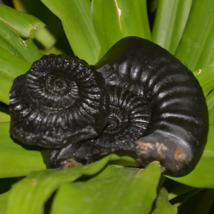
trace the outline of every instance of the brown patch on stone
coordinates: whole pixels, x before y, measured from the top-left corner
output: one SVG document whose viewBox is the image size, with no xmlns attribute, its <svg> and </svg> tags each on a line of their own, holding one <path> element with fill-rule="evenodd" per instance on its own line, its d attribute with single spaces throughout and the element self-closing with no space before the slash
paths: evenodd
<svg viewBox="0 0 214 214">
<path fill-rule="evenodd" d="M 141 141 L 138 141 L 138 143 L 137 147 L 140 151 L 139 150 L 140 154 L 146 154 L 149 152 L 147 151 L 154 150 L 153 144 L 149 143 L 145 143 Z"/>
<path fill-rule="evenodd" d="M 166 156 L 161 152 L 166 151 L 169 149 L 162 143 L 155 142 L 157 143 L 155 144 L 156 146 L 157 151 L 161 158 L 165 158 Z"/>
<path fill-rule="evenodd" d="M 164 173 L 165 173 L 166 169 L 166 167 L 161 167 L 161 172 Z"/>
<path fill-rule="evenodd" d="M 82 164 L 76 161 L 72 158 L 71 158 L 69 159 L 68 159 L 63 162 L 63 166 L 62 169 L 65 169 L 75 167 L 82 165 Z"/>
<path fill-rule="evenodd" d="M 152 151 L 157 151 L 157 152 L 160 156 L 161 158 L 165 158 L 165 154 L 164 156 L 163 151 L 167 151 L 169 149 L 162 143 L 157 142 L 154 144 L 148 142 L 148 143 L 141 142 L 143 141 L 138 141 L 138 145 L 137 148 L 139 149 L 139 153 L 142 154 L 147 154 Z"/>
<path fill-rule="evenodd" d="M 174 153 L 174 159 L 178 161 L 186 161 L 186 159 L 187 155 L 185 151 L 181 145 L 178 145 Z"/>
</svg>

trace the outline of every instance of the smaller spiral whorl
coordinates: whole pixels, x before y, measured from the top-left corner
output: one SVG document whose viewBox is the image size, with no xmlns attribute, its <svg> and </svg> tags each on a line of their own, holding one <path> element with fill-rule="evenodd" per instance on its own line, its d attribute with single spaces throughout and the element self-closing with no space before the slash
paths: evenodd
<svg viewBox="0 0 214 214">
<path fill-rule="evenodd" d="M 113 86 L 109 86 L 108 90 L 110 101 L 110 113 L 108 117 L 109 119 L 109 124 L 105 128 L 99 137 L 94 139 L 83 142 L 92 145 L 96 145 L 103 149 L 107 153 L 115 152 L 123 150 L 124 151 L 131 149 L 129 148 L 134 148 L 134 142 L 138 139 L 143 136 L 146 129 L 150 121 L 151 112 L 150 107 L 146 99 L 141 95 L 136 94 L 131 91 L 119 87 Z"/>
<path fill-rule="evenodd" d="M 67 91 L 68 87 L 68 86 L 67 82 L 60 78 L 54 78 L 54 76 L 49 76 L 46 80 L 45 86 L 46 84 L 46 88 L 50 93 L 57 94 L 63 94 Z"/>
<path fill-rule="evenodd" d="M 104 129 L 104 133 L 107 134 L 115 134 L 123 130 L 125 127 L 128 121 L 128 116 L 126 111 L 121 110 L 121 109 L 114 106 L 111 106 L 110 109 L 110 115 L 108 117 L 110 122 L 109 122 L 108 126 Z"/>
<path fill-rule="evenodd" d="M 27 73 L 16 78 L 10 92 L 11 128 L 11 135 L 25 144 L 38 146 L 46 148 L 61 148 L 70 143 L 74 143 L 78 141 L 98 136 L 98 135 L 107 124 L 107 119 L 109 112 L 109 104 L 107 100 L 108 95 L 105 89 L 104 80 L 101 75 L 95 71 L 93 66 L 89 66 L 86 62 L 75 57 L 67 57 L 60 55 L 50 55 L 43 57 L 39 60 L 35 62 Z"/>
</svg>

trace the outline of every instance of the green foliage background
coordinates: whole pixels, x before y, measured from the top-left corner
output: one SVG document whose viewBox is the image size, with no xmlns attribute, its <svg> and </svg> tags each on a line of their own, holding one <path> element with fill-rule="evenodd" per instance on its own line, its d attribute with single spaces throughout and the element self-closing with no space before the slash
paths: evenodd
<svg viewBox="0 0 214 214">
<path fill-rule="evenodd" d="M 141 0 L 41 0 L 12 0 L 15 10 L 0 3 L 0 99 L 1 103 L 0 110 L 0 214 L 29 214 L 87 213 L 91 214 L 102 213 L 131 213 L 172 214 L 179 213 L 210 214 L 214 212 L 214 97 L 214 85 L 214 0 L 155 0 L 151 1 Z M 107 51 L 117 41 L 126 36 L 137 36 L 153 41 L 168 50 L 184 63 L 194 74 L 200 83 L 207 101 L 209 113 L 209 133 L 206 147 L 201 159 L 195 169 L 188 175 L 181 177 L 172 177 L 161 175 L 159 162 L 154 162 L 143 169 L 132 159 L 128 157 L 119 157 L 113 154 L 95 163 L 89 165 L 58 171 L 50 169 L 46 170 L 40 152 L 22 146 L 11 138 L 9 132 L 10 120 L 8 108 L 9 100 L 9 92 L 14 79 L 28 70 L 33 62 L 41 58 L 43 54 L 58 53 L 74 54 L 91 64 L 95 64 Z M 152 30 L 150 30 L 148 18 L 148 9 L 150 14 L 156 10 L 156 14 Z"/>
</svg>

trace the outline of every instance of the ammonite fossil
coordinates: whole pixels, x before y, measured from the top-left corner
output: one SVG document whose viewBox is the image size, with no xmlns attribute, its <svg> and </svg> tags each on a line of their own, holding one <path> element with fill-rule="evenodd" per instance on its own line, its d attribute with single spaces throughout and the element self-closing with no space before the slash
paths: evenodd
<svg viewBox="0 0 214 214">
<path fill-rule="evenodd" d="M 191 72 L 177 59 L 168 52 L 159 46 L 147 40 L 136 37 L 129 37 L 121 40 L 110 49 L 107 53 L 96 65 L 98 71 L 102 73 L 107 85 L 112 85 L 128 89 L 145 97 L 150 106 L 151 116 L 149 124 L 143 136 L 135 142 L 137 159 L 145 166 L 152 161 L 156 160 L 160 162 L 164 173 L 175 175 L 182 175 L 191 171 L 195 166 L 200 158 L 206 143 L 208 131 L 208 112 L 206 102 L 201 88 L 197 80 Z"/>
<path fill-rule="evenodd" d="M 35 62 L 27 73 L 16 78 L 10 92 L 11 127 L 10 132 L 13 137 L 28 145 L 32 145 L 45 148 L 63 148 L 68 144 L 77 142 L 86 139 L 98 136 L 108 122 L 109 106 L 107 94 L 105 89 L 104 80 L 101 75 L 95 71 L 93 66 L 89 66 L 86 62 L 75 57 L 70 57 L 50 55 L 51 56 L 45 56 L 41 59 Z"/>
<path fill-rule="evenodd" d="M 175 176 L 180 176 L 189 173 L 195 166 L 200 158 L 206 143 L 208 131 L 208 113 L 205 99 L 201 88 L 197 80 L 189 70 L 177 59 L 168 52 L 159 46 L 147 40 L 136 37 L 127 37 L 116 43 L 96 65 L 97 71 L 101 73 L 105 80 L 110 99 L 110 111 L 109 118 L 110 122 L 98 137 L 82 141 L 75 144 L 71 144 L 60 150 L 50 150 L 45 152 L 44 156 L 50 167 L 55 168 L 59 167 L 63 168 L 63 164 L 74 161 L 82 163 L 87 163 L 92 162 L 112 152 L 119 154 L 123 154 L 132 156 L 145 166 L 152 161 L 156 160 L 160 162 L 164 173 Z"/>
</svg>

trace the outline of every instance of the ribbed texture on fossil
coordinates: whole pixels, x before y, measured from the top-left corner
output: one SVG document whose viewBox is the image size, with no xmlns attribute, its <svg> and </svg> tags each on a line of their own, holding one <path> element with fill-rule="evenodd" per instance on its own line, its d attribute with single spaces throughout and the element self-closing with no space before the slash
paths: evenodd
<svg viewBox="0 0 214 214">
<path fill-rule="evenodd" d="M 110 112 L 109 117 L 110 123 L 97 138 L 80 142 L 74 145 L 69 145 L 61 150 L 57 151 L 45 151 L 44 156 L 49 158 L 49 166 L 55 168 L 61 168 L 71 160 L 76 160 L 82 163 L 89 163 L 95 161 L 112 152 L 122 155 L 129 155 L 138 160 L 141 164 L 145 166 L 152 161 L 160 161 L 162 168 L 162 172 L 175 176 L 180 176 L 189 173 L 196 165 L 201 156 L 206 143 L 208 131 L 208 113 L 205 99 L 201 88 L 197 80 L 192 73 L 177 59 L 168 52 L 159 46 L 147 40 L 136 37 L 128 37 L 121 40 L 113 46 L 99 62 L 95 65 L 103 76 L 108 87 L 108 91 L 110 99 Z M 121 103 L 125 103 L 124 107 Z"/>
<path fill-rule="evenodd" d="M 124 155 L 132 153 L 135 149 L 135 141 L 142 137 L 149 123 L 151 114 L 149 105 L 147 101 L 143 96 L 135 94 L 128 90 L 119 88 L 114 86 L 108 88 L 108 92 L 110 100 L 110 106 L 109 123 L 103 130 L 99 137 L 92 139 L 82 141 L 74 145 L 70 145 L 60 151 L 43 151 L 43 156 L 48 156 L 49 161 L 46 161 L 51 168 L 64 168 L 70 160 L 76 160 L 81 163 L 89 163 L 101 158 L 102 157 L 114 152 L 119 153 Z"/>
<path fill-rule="evenodd" d="M 206 143 L 208 131 L 208 114 L 206 102 L 201 88 L 197 80 L 191 72 L 177 59 L 168 52 L 159 46 L 147 40 L 136 37 L 127 37 L 116 43 L 96 65 L 98 71 L 102 73 L 107 85 L 113 85 L 119 87 L 125 88 L 135 93 L 145 96 L 149 103 L 151 110 L 151 119 L 144 136 L 139 139 L 135 142 L 137 159 L 145 166 L 152 161 L 156 160 L 161 162 L 162 167 L 162 171 L 168 174 L 175 175 L 182 175 L 191 171 L 195 166 L 200 158 Z"/>
<path fill-rule="evenodd" d="M 44 147 L 45 148 L 62 148 L 68 143 L 72 143 L 92 137 L 96 137 L 106 125 L 108 121 L 106 119 L 109 113 L 109 105 L 107 101 L 107 95 L 104 89 L 103 83 L 104 81 L 100 74 L 97 74 L 93 67 L 88 66 L 86 62 L 73 57 L 49 55 L 44 57 L 40 60 L 35 62 L 29 71 L 24 75 L 17 77 L 10 92 L 10 106 L 12 122 L 11 123 L 11 135 L 26 144 Z"/>
<path fill-rule="evenodd" d="M 113 152 L 119 150 L 126 150 L 126 148 L 135 147 L 134 142 L 142 136 L 148 125 L 150 118 L 150 109 L 149 105 L 147 101 L 143 96 L 135 94 L 130 91 L 125 89 L 121 89 L 117 87 L 109 87 L 108 91 L 110 99 L 110 113 L 108 117 L 109 119 L 109 124 L 104 129 L 100 136 L 96 139 L 88 140 L 88 143 L 95 144 L 101 147 L 105 148 L 109 148 L 110 152 Z"/>
</svg>

